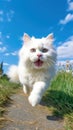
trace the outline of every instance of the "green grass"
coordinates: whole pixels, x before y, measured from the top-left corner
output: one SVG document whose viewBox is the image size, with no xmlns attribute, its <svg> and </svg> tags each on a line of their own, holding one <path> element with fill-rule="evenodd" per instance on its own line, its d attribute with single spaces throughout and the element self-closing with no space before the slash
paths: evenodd
<svg viewBox="0 0 73 130">
<path fill-rule="evenodd" d="M 52 109 L 54 115 L 55 115 L 61 118 L 61 119 L 65 119 L 66 125 L 66 130 L 73 130 L 73 77 L 71 73 L 61 72 L 59 72 L 54 79 L 51 84 L 51 88 L 50 86 L 49 88 L 45 94 L 43 98 L 43 99 L 48 107 Z"/>
<path fill-rule="evenodd" d="M 1 117 L 3 117 L 3 114 L 6 109 L 5 105 L 9 102 L 10 102 L 11 99 L 10 98 L 11 94 L 15 93 L 15 91 L 16 93 L 20 86 L 21 85 L 13 83 L 9 82 L 7 78 L 3 77 L 1 78 L 0 79 L 0 124 L 1 122 L 1 118 L 2 120 L 5 119 Z"/>
</svg>

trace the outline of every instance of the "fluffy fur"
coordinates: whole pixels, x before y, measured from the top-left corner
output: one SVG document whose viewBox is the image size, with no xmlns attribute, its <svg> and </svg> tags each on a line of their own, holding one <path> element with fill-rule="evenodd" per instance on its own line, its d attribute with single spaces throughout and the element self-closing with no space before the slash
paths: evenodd
<svg viewBox="0 0 73 130">
<path fill-rule="evenodd" d="M 29 38 L 31 37 L 26 34 L 24 34 L 23 39 L 24 43 L 22 47 L 19 52 L 19 61 L 18 66 L 11 66 L 8 73 L 8 77 L 10 77 L 10 80 L 14 82 L 18 82 L 19 81 L 23 86 L 23 91 L 26 93 L 28 93 L 30 88 L 32 88 L 32 92 L 31 90 L 30 94 L 28 98 L 29 102 L 32 106 L 38 105 L 37 104 L 40 102 L 43 95 L 45 91 L 49 86 L 50 85 L 50 81 L 53 77 L 55 75 L 55 71 L 56 55 L 56 51 L 52 44 L 53 42 L 53 34 L 49 34 L 47 37 L 39 39 L 33 38 L 35 37 Z"/>
</svg>

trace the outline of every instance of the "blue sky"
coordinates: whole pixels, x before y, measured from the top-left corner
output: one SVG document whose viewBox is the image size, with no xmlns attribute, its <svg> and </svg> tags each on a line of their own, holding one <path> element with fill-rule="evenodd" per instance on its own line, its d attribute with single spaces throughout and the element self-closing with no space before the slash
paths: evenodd
<svg viewBox="0 0 73 130">
<path fill-rule="evenodd" d="M 4 72 L 6 72 L 10 65 L 19 63 L 18 62 L 18 50 L 21 48 L 22 44 L 21 37 L 23 36 L 24 32 L 28 33 L 31 36 L 35 36 L 36 38 L 40 38 L 47 35 L 52 32 L 54 33 L 54 37 L 55 39 L 54 44 L 57 50 L 58 56 L 58 62 L 62 62 L 62 63 L 66 60 L 71 60 L 72 63 L 73 61 L 73 0 L 0 0 L 0 62 L 3 61 L 4 63 Z"/>
</svg>

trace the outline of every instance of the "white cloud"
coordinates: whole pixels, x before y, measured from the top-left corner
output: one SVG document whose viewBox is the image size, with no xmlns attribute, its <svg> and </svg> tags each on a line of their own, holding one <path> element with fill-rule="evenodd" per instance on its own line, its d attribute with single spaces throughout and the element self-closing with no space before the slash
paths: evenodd
<svg viewBox="0 0 73 130">
<path fill-rule="evenodd" d="M 70 0 L 67 1 L 68 5 L 68 11 L 73 11 L 73 2 Z"/>
<path fill-rule="evenodd" d="M 1 40 L 0 43 L 1 46 L 3 44 Z"/>
<path fill-rule="evenodd" d="M 10 55 L 14 56 L 18 55 L 18 51 L 16 51 L 12 52 L 3 54 L 6 56 L 12 56 Z"/>
<path fill-rule="evenodd" d="M 12 10 L 7 11 L 5 12 L 2 10 L 0 10 L 0 22 L 7 22 L 5 21 L 10 22 L 11 22 L 12 19 L 14 15 L 14 11 Z"/>
<path fill-rule="evenodd" d="M 5 41 L 5 40 L 10 38 L 10 35 L 8 34 L 4 35 L 1 31 L 0 33 L 0 45 L 2 45 Z"/>
<path fill-rule="evenodd" d="M 6 47 L 0 47 L 0 52 L 5 52 L 6 51 Z"/>
<path fill-rule="evenodd" d="M 12 10 L 10 10 L 10 11 L 6 13 L 7 21 L 10 22 L 11 22 L 12 19 L 14 15 L 14 11 Z"/>
<path fill-rule="evenodd" d="M 71 21 L 73 21 L 73 14 L 69 13 L 70 14 L 67 14 L 65 18 L 62 20 L 60 20 L 60 24 L 66 24 Z"/>
<path fill-rule="evenodd" d="M 3 15 L 3 10 L 0 10 L 0 16 Z"/>
<path fill-rule="evenodd" d="M 15 51 L 11 53 L 11 55 L 16 56 L 18 53 L 18 51 Z"/>
<path fill-rule="evenodd" d="M 71 38 L 67 38 L 70 40 L 67 40 L 67 41 L 63 43 L 58 47 L 57 48 L 58 59 L 69 58 L 73 58 L 73 36 L 69 37 Z"/>
<path fill-rule="evenodd" d="M 7 63 L 3 63 L 4 66 L 9 66 L 9 64 Z"/>
<path fill-rule="evenodd" d="M 9 56 L 11 54 L 9 53 L 5 53 L 5 56 Z"/>
<path fill-rule="evenodd" d="M 6 35 L 6 38 L 9 39 L 10 37 L 10 35 Z"/>
<path fill-rule="evenodd" d="M 73 41 L 73 36 L 70 36 L 67 40 Z"/>
</svg>

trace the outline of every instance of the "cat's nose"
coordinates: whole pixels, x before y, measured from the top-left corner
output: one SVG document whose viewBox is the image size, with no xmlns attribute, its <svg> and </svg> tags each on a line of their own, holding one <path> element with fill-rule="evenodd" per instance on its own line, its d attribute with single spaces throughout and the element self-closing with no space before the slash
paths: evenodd
<svg viewBox="0 0 73 130">
<path fill-rule="evenodd" d="M 42 54 L 37 54 L 38 58 L 42 57 Z"/>
</svg>

